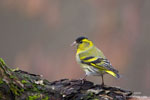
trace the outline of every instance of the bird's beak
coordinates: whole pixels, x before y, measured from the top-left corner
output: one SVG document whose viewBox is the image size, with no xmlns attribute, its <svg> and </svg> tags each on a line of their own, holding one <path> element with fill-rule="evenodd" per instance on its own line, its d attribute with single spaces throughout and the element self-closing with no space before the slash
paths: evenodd
<svg viewBox="0 0 150 100">
<path fill-rule="evenodd" d="M 77 45 L 76 41 L 75 41 L 70 45 L 73 46 Z"/>
</svg>

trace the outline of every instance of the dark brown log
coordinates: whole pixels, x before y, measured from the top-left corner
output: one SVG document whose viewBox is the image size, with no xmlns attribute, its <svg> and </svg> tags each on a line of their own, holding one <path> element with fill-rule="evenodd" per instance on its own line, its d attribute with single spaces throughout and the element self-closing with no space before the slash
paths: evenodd
<svg viewBox="0 0 150 100">
<path fill-rule="evenodd" d="M 129 96 L 133 95 L 131 91 L 125 90 L 118 87 L 96 85 L 95 86 L 93 82 L 80 80 L 76 80 L 62 79 L 57 81 L 51 82 L 47 81 L 49 80 L 44 79 L 39 75 L 32 74 L 21 70 L 16 70 L 8 68 L 2 59 L 0 59 L 0 100 L 113 100 L 111 99 L 120 100 L 127 100 L 125 99 L 133 100 L 137 100 Z M 142 100 L 149 100 L 147 99 L 139 99 Z"/>
</svg>

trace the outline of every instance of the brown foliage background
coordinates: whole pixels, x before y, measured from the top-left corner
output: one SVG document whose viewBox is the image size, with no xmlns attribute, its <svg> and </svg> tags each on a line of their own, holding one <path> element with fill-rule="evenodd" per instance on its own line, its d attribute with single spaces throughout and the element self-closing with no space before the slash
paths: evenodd
<svg viewBox="0 0 150 100">
<path fill-rule="evenodd" d="M 150 42 L 150 15 L 149 11 L 150 7 L 150 0 L 82 0 L 1 0 L 0 3 L 0 56 L 6 61 L 8 65 L 12 65 L 20 69 L 28 71 L 33 73 L 42 74 L 43 76 L 51 81 L 63 78 L 74 78 L 78 79 L 84 75 L 84 73 L 75 60 L 75 48 L 70 46 L 76 37 L 83 35 L 88 36 L 95 44 L 99 48 L 103 51 L 106 56 L 111 62 L 113 66 L 120 71 L 122 77 L 118 80 L 107 75 L 105 75 L 105 83 L 109 85 L 116 85 L 130 90 L 142 92 L 142 95 L 150 95 L 150 86 L 149 88 L 150 80 L 150 52 L 149 54 L 150 48 L 149 44 Z M 89 76 L 87 79 L 95 82 L 96 83 L 101 83 L 101 79 L 98 77 Z"/>
</svg>

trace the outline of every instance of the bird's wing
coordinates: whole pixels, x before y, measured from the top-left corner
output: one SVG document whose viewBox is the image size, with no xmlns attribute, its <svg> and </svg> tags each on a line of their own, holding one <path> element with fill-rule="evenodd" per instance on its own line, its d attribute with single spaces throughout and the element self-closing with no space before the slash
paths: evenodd
<svg viewBox="0 0 150 100">
<path fill-rule="evenodd" d="M 103 70 L 109 73 L 110 74 L 118 74 L 118 71 L 113 68 L 110 62 L 106 59 L 100 57 L 88 56 L 90 57 L 85 57 L 81 59 L 80 59 L 82 64 L 86 64 L 94 67 L 100 70 Z M 115 76 L 117 75 L 112 75 Z"/>
<path fill-rule="evenodd" d="M 100 57 L 88 56 L 90 57 L 85 57 L 80 59 L 82 64 L 86 64 L 97 68 L 99 69 L 100 68 L 101 70 L 101 66 L 103 69 L 109 69 L 107 70 L 111 69 L 109 67 L 111 66 L 110 62 L 106 59 Z"/>
</svg>

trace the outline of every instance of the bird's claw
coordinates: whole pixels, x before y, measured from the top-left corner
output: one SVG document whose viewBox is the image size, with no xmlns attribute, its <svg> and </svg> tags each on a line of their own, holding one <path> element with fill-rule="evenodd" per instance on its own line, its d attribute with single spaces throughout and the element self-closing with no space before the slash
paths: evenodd
<svg viewBox="0 0 150 100">
<path fill-rule="evenodd" d="M 85 84 L 83 83 L 87 80 L 84 78 L 80 78 L 81 82 L 81 84 Z"/>
</svg>

